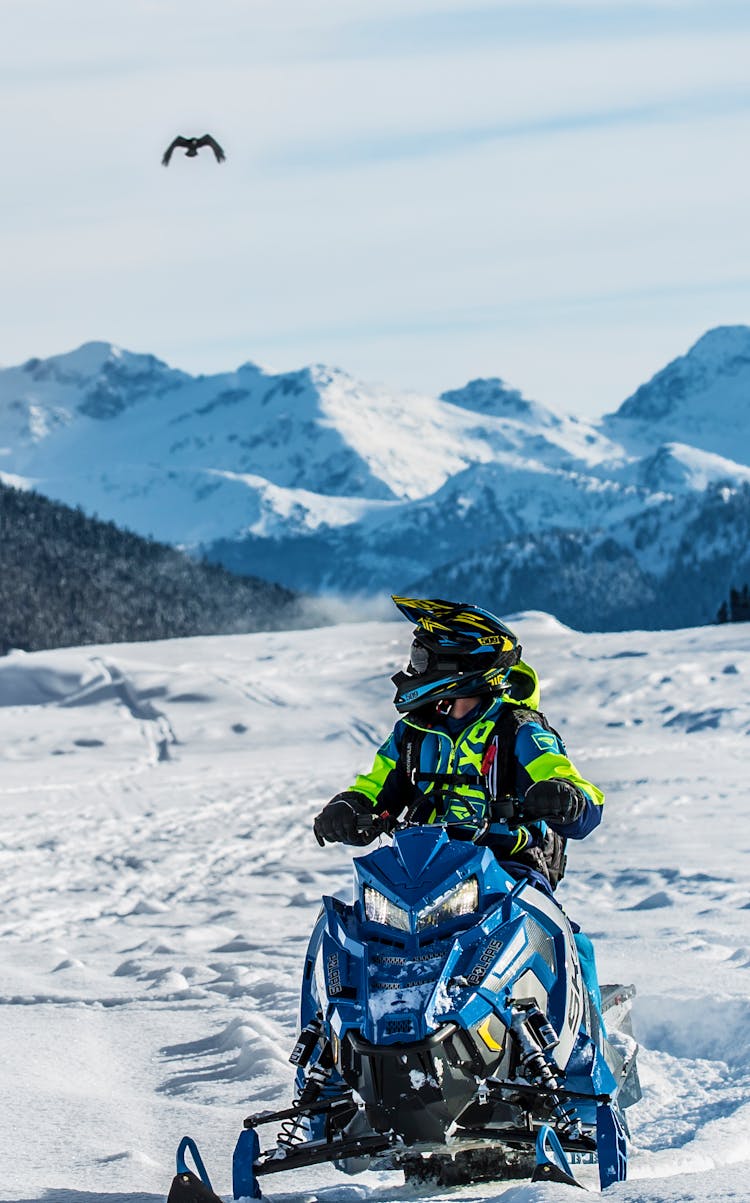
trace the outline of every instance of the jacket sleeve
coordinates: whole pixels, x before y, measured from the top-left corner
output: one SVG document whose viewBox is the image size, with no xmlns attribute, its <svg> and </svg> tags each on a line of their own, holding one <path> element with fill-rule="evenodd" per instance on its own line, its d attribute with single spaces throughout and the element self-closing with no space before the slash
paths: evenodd
<svg viewBox="0 0 750 1203">
<path fill-rule="evenodd" d="M 603 811 L 604 795 L 595 785 L 583 778 L 572 761 L 568 758 L 564 744 L 557 734 L 544 728 L 534 720 L 520 726 L 516 737 L 515 754 L 518 766 L 517 781 L 519 792 L 523 794 L 533 782 L 561 777 L 577 786 L 586 800 L 586 806 L 580 817 L 571 823 L 565 824 L 549 822 L 551 828 L 565 838 L 582 839 L 600 823 Z"/>
<path fill-rule="evenodd" d="M 358 775 L 349 789 L 358 792 L 368 799 L 375 810 L 381 813 L 387 811 L 391 814 L 397 814 L 410 799 L 412 790 L 399 756 L 403 732 L 403 724 L 399 720 L 389 736 L 376 753 L 372 767 L 369 773 Z"/>
</svg>

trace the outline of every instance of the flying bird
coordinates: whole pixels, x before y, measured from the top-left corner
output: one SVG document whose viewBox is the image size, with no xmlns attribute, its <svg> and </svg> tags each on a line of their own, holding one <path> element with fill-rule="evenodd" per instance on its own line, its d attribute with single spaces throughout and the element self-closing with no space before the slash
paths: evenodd
<svg viewBox="0 0 750 1203">
<path fill-rule="evenodd" d="M 162 159 L 162 164 L 167 167 L 173 152 L 178 147 L 186 147 L 186 157 L 196 157 L 199 149 L 204 146 L 211 147 L 218 163 L 224 162 L 226 156 L 222 148 L 210 134 L 205 134 L 201 137 L 195 137 L 187 138 L 180 135 L 175 138 L 165 152 Z"/>
</svg>

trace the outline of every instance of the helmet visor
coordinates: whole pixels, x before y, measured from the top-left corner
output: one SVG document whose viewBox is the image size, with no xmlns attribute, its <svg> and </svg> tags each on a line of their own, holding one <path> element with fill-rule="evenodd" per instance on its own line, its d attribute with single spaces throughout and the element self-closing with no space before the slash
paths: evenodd
<svg viewBox="0 0 750 1203">
<path fill-rule="evenodd" d="M 428 672 L 433 663 L 435 658 L 433 654 L 430 650 L 417 640 L 414 640 L 411 645 L 409 662 L 407 671 L 411 674 L 416 675 L 422 675 Z"/>
<path fill-rule="evenodd" d="M 416 638 L 411 645 L 409 662 L 405 671 L 411 676 L 440 675 L 462 673 L 470 670 L 474 666 L 469 658 L 442 654 L 426 646 Z"/>
</svg>

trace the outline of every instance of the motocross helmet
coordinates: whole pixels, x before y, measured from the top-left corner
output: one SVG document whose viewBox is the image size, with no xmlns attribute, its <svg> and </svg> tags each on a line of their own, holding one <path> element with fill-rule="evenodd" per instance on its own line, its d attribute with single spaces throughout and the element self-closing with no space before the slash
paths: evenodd
<svg viewBox="0 0 750 1203">
<path fill-rule="evenodd" d="M 460 697 L 502 694 L 507 687 L 506 680 L 512 668 L 520 659 L 521 647 L 514 633 L 490 612 L 470 604 L 448 602 L 438 599 L 415 599 L 393 596 L 394 603 L 405 616 L 416 624 L 409 662 L 405 670 L 394 675 L 391 679 L 396 686 L 395 707 L 402 714 L 431 703 L 447 702 Z"/>
</svg>

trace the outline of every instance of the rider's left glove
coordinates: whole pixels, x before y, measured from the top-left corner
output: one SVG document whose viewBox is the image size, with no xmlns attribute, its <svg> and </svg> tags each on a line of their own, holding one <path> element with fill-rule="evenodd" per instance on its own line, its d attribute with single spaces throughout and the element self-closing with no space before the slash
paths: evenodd
<svg viewBox="0 0 750 1203">
<path fill-rule="evenodd" d="M 363 830 L 361 820 L 365 817 L 373 818 L 374 814 L 371 802 L 356 791 L 346 791 L 335 796 L 314 819 L 313 830 L 316 838 L 321 847 L 327 842 L 335 843 L 340 842 L 352 845 L 361 846 L 368 844 L 374 839 L 376 833 L 372 826 Z"/>
<path fill-rule="evenodd" d="M 536 782 L 531 785 L 524 796 L 522 809 L 524 822 L 542 819 L 561 824 L 567 824 L 576 821 L 586 809 L 586 798 L 582 791 L 572 783 L 564 779 L 556 778 Z"/>
</svg>

